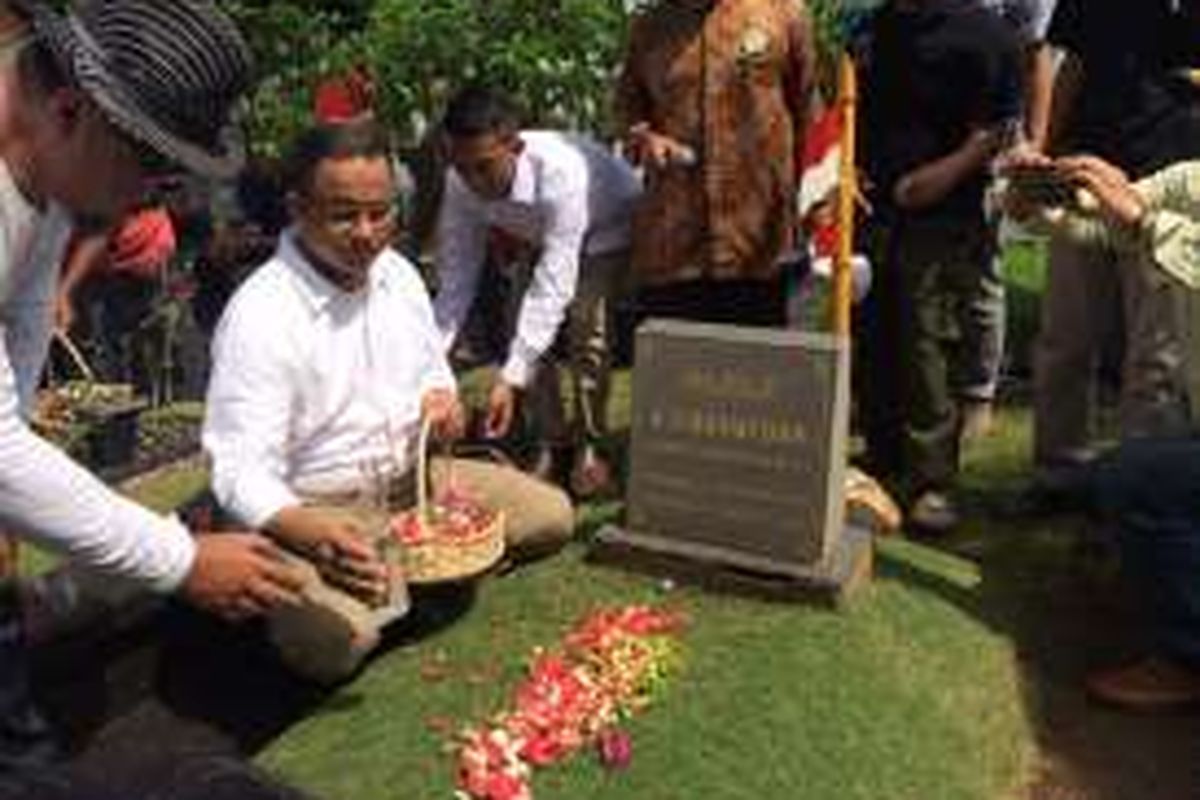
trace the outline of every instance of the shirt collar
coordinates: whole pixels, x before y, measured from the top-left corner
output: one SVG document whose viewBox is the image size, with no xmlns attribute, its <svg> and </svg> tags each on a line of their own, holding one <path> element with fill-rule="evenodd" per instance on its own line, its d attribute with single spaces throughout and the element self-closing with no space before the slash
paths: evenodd
<svg viewBox="0 0 1200 800">
<path fill-rule="evenodd" d="M 512 184 L 508 199 L 514 202 L 531 204 L 535 199 L 536 183 L 535 169 L 532 156 L 530 154 L 531 144 L 528 139 L 522 136 L 523 147 L 517 157 Z"/>
<path fill-rule="evenodd" d="M 332 303 L 337 300 L 354 296 L 342 290 L 323 276 L 315 269 L 298 244 L 298 234 L 293 226 L 285 230 L 280 237 L 276 256 L 286 264 L 297 279 L 294 284 L 300 295 L 307 303 L 314 314 L 323 312 Z M 387 272 L 381 263 L 389 251 L 386 247 L 370 266 L 368 277 L 368 291 L 377 291 L 386 289 L 388 282 Z"/>
</svg>

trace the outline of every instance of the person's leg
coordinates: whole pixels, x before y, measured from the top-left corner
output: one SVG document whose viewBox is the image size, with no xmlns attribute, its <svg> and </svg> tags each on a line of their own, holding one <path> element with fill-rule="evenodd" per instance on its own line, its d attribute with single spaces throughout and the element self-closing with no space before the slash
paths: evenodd
<svg viewBox="0 0 1200 800">
<path fill-rule="evenodd" d="M 38 708 L 32 694 L 29 645 L 24 634 L 15 580 L 0 585 L 0 776 L 18 769 L 40 767 L 53 763 L 60 754 L 49 725 Z"/>
<path fill-rule="evenodd" d="M 1127 667 L 1098 673 L 1089 680 L 1089 688 L 1103 700 L 1149 709 L 1200 700 L 1200 583 L 1195 579 L 1200 572 L 1200 469 L 1200 437 L 1174 440 L 1142 440 L 1128 443 L 1096 464 L 1092 486 L 1096 505 L 1112 523 L 1117 536 L 1123 572 L 1143 610 L 1154 651 L 1152 658 Z"/>
<path fill-rule="evenodd" d="M 274 610 L 267 615 L 268 636 L 276 648 L 283 663 L 298 675 L 322 683 L 338 682 L 353 674 L 379 642 L 382 628 L 406 614 L 410 609 L 408 596 L 402 584 L 391 595 L 389 604 L 374 608 L 325 580 L 313 560 L 318 555 L 306 556 L 285 552 L 284 558 L 304 576 L 299 603 Z M 389 544 L 389 514 L 365 505 L 314 505 L 313 509 L 333 517 L 344 517 L 381 546 L 380 553 L 386 558 L 387 552 L 382 546 Z"/>
<path fill-rule="evenodd" d="M 661 317 L 713 323 L 765 327 L 782 327 L 786 321 L 786 301 L 782 275 L 768 279 L 738 280 L 723 280 L 701 279 L 660 286 L 644 287 L 638 293 L 638 321 L 651 317 Z"/>
<path fill-rule="evenodd" d="M 568 312 L 568 339 L 573 387 L 573 435 L 577 450 L 571 481 L 572 489 L 578 496 L 590 496 L 610 488 L 612 476 L 607 460 L 600 451 L 608 432 L 607 417 L 610 382 L 613 307 L 629 263 L 628 252 L 584 258 L 576 296 Z"/>
<path fill-rule="evenodd" d="M 1137 256 L 1123 255 L 1118 263 L 1125 322 L 1125 347 L 1122 367 L 1121 428 L 1122 438 L 1177 436 L 1187 432 L 1188 416 L 1184 368 L 1183 331 L 1186 326 L 1179 294 L 1184 291 L 1158 270 Z"/>
<path fill-rule="evenodd" d="M 1053 481 L 1056 474 L 1085 462 L 1091 457 L 1090 440 L 1091 405 L 1096 357 L 1100 334 L 1115 299 L 1117 276 L 1112 272 L 1111 253 L 1099 248 L 1082 246 L 1063 240 L 1055 240 L 1051 243 L 1046 285 L 1042 298 L 1040 330 L 1035 345 L 1034 384 L 1034 472 L 1045 481 Z"/>
<path fill-rule="evenodd" d="M 865 299 L 857 321 L 861 331 L 853 364 L 859 417 L 866 444 L 866 470 L 894 491 L 898 489 L 898 480 L 902 470 L 902 435 L 901 374 L 898 368 L 901 312 L 901 283 L 897 249 L 900 233 L 894 228 L 874 224 L 866 233 L 867 249 L 873 263 L 880 265 L 878 280 Z"/>
<path fill-rule="evenodd" d="M 149 791 L 144 800 L 305 800 L 310 796 L 281 782 L 262 770 L 234 756 L 215 755 L 205 756 L 201 755 L 183 759 L 173 766 L 171 773 Z"/>
<path fill-rule="evenodd" d="M 924 225 L 910 227 L 903 235 L 897 257 L 902 287 L 901 294 L 900 358 L 896 367 L 902 375 L 904 482 L 907 496 L 920 507 L 922 496 L 928 493 L 944 496 L 951 490 L 957 473 L 958 451 L 958 410 L 952 387 L 950 350 L 955 343 L 958 299 L 955 295 L 954 272 L 971 269 L 963 257 L 963 244 L 957 227 Z"/>
<path fill-rule="evenodd" d="M 25 767 L 13 770 L 0 769 L 0 800 L 136 800 L 109 786 L 98 786 L 92 781 L 84 782 L 66 765 L 58 764 L 44 767 Z M 254 797 L 248 797 L 244 800 L 261 800 Z"/>
<path fill-rule="evenodd" d="M 505 514 L 505 537 L 513 555 L 519 558 L 534 556 L 557 549 L 570 538 L 574 527 L 574 510 L 568 497 L 562 490 L 508 466 L 470 459 L 454 459 L 448 471 L 435 462 L 433 474 L 443 481 L 448 473 L 469 492 L 475 494 L 484 505 Z"/>
<path fill-rule="evenodd" d="M 318 683 L 332 683 L 346 679 L 356 671 L 366 657 L 378 645 L 382 623 L 373 610 L 356 598 L 327 584 L 311 563 L 300 557 L 287 555 L 288 562 L 300 571 L 304 578 L 300 603 L 293 605 L 283 606 L 269 613 L 267 620 L 268 637 L 275 647 L 282 662 L 296 674 Z"/>
<path fill-rule="evenodd" d="M 963 382 L 958 393 L 962 407 L 962 434 L 967 440 L 988 434 L 992 424 L 992 412 L 1004 357 L 1006 310 L 1006 302 L 1001 260 L 996 247 L 996 232 L 993 226 L 983 226 L 980 231 L 980 270 L 968 287 L 961 321 Z"/>
</svg>

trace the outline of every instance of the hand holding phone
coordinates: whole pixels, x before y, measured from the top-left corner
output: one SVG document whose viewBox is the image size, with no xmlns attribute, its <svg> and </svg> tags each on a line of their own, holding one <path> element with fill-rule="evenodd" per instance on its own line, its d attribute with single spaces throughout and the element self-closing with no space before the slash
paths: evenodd
<svg viewBox="0 0 1200 800">
<path fill-rule="evenodd" d="M 1012 167 L 1006 173 L 1010 182 L 1010 191 L 1016 193 L 1022 203 L 1045 207 L 1071 206 L 1075 204 L 1077 193 L 1077 183 L 1052 164 L 1042 165 L 1025 164 Z"/>
</svg>

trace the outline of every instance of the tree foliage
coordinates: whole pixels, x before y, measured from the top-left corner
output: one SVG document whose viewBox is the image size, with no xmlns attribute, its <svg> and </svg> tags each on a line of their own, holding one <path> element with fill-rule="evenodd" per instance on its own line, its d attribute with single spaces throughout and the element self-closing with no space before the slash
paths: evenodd
<svg viewBox="0 0 1200 800">
<path fill-rule="evenodd" d="M 371 0 L 343 0 L 339 2 L 316 2 L 308 0 L 263 3 L 252 0 L 226 0 L 223 6 L 239 24 L 255 54 L 258 82 L 246 106 L 245 125 L 251 151 L 259 155 L 277 156 L 298 131 L 310 122 L 313 92 L 317 83 L 325 76 L 339 73 L 361 56 L 362 31 Z"/>
<path fill-rule="evenodd" d="M 608 87 L 619 58 L 624 26 L 622 0 L 377 0 L 367 31 L 367 39 L 379 80 L 384 114 L 408 136 L 417 137 L 439 113 L 448 93 L 466 81 L 481 81 L 504 88 L 520 100 L 530 118 L 542 124 L 594 129 L 602 127 L 606 120 Z"/>
<path fill-rule="evenodd" d="M 249 104 L 248 123 L 251 146 L 261 153 L 274 154 L 310 117 L 313 89 L 320 80 L 358 62 L 368 65 L 376 77 L 381 114 L 409 145 L 416 142 L 440 114 L 450 92 L 465 82 L 478 81 L 505 88 L 520 102 L 531 124 L 607 131 L 612 85 L 623 47 L 629 0 L 291 0 L 264 3 L 251 0 L 229 0 L 224 3 L 245 30 L 258 57 L 261 81 Z M 810 0 L 824 87 L 828 88 L 838 45 L 844 36 L 846 11 L 873 0 Z"/>
</svg>

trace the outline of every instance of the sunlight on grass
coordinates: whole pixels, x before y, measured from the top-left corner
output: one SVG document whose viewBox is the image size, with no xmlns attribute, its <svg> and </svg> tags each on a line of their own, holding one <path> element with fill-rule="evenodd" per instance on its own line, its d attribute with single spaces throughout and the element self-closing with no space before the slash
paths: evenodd
<svg viewBox="0 0 1200 800">
<path fill-rule="evenodd" d="M 628 772 L 604 773 L 589 753 L 544 772 L 534 781 L 537 798 L 593 798 L 794 798 L 818 800 L 994 800 L 1022 784 L 1033 746 L 1011 640 L 992 625 L 982 591 L 980 566 L 972 560 L 912 542 L 891 539 L 880 543 L 877 580 L 842 613 L 679 588 L 665 593 L 656 580 L 586 563 L 582 546 L 483 585 L 471 612 L 437 636 L 383 655 L 327 704 L 327 709 L 297 726 L 264 753 L 261 760 L 298 784 L 339 800 L 451 797 L 453 763 L 445 751 L 445 729 L 480 719 L 501 707 L 531 648 L 550 645 L 575 619 L 596 605 L 662 600 L 684 609 L 693 621 L 685 642 L 686 664 L 657 706 L 632 723 L 635 756 Z M 1009 444 L 1005 435 L 990 444 L 973 468 L 1014 474 L 1023 443 Z M 583 509 L 581 519 L 608 518 L 619 508 Z M 1023 421 L 1006 414 L 1002 424 L 1017 440 Z M 423 666 L 444 665 L 433 680 Z"/>
<path fill-rule="evenodd" d="M 1026 560 L 1054 553 L 1062 537 L 1033 535 L 1005 543 L 998 525 L 980 519 L 940 550 L 906 540 L 884 540 L 878 547 L 876 580 L 841 612 L 678 588 L 666 590 L 658 580 L 588 563 L 580 542 L 558 556 L 482 584 L 470 611 L 436 634 L 379 655 L 361 675 L 268 747 L 258 760 L 319 796 L 344 800 L 452 797 L 453 763 L 446 751 L 446 732 L 501 709 L 532 648 L 551 645 L 574 620 L 597 605 L 664 601 L 685 610 L 692 622 L 685 639 L 685 664 L 656 707 L 632 722 L 634 758 L 627 772 L 604 772 L 589 752 L 537 776 L 534 793 L 545 800 L 628 797 L 658 800 L 769 798 L 812 800 L 997 800 L 1024 784 L 1034 748 L 1025 689 L 1016 665 L 1009 617 L 1027 612 L 1038 586 L 1032 578 L 995 582 L 995 570 L 1011 567 L 1015 577 Z M 967 490 L 1017 485 L 1028 456 L 1027 413 L 1002 412 L 998 435 L 967 452 Z M 203 473 L 187 470 L 141 487 L 139 497 L 160 506 L 170 505 L 203 484 Z M 620 514 L 620 503 L 580 509 L 580 538 Z M 629 381 L 621 375 L 612 422 L 627 425 Z"/>
</svg>

